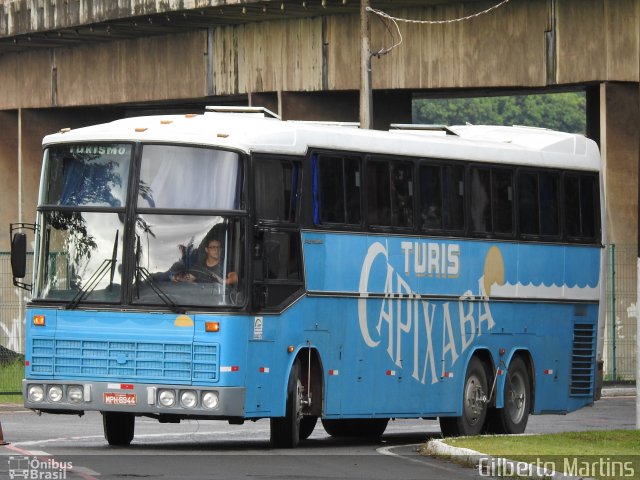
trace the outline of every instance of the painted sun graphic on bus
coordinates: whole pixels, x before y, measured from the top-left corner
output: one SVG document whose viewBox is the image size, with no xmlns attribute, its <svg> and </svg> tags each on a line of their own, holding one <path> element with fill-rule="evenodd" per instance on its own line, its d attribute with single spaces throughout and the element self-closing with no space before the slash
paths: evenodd
<svg viewBox="0 0 640 480">
<path fill-rule="evenodd" d="M 481 284 L 484 289 L 484 293 L 487 297 L 491 296 L 492 287 L 495 285 L 501 286 L 505 284 L 505 269 L 503 256 L 499 248 L 493 245 L 488 251 L 485 260 L 482 280 Z"/>
</svg>

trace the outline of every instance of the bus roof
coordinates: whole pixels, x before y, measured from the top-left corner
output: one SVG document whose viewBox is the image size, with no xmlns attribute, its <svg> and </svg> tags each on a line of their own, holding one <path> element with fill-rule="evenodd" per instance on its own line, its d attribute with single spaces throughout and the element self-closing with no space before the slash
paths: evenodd
<svg viewBox="0 0 640 480">
<path fill-rule="evenodd" d="M 172 115 L 133 117 L 98 125 L 74 129 L 63 129 L 58 133 L 46 136 L 43 141 L 44 146 L 62 143 L 105 142 L 132 142 L 192 144 L 235 149 L 248 153 L 257 152 L 293 155 L 305 155 L 309 149 L 331 150 L 440 159 L 450 159 L 596 171 L 600 169 L 600 157 L 597 144 L 584 136 L 531 127 L 479 126 L 468 125 L 446 127 L 439 136 L 432 127 L 422 129 L 418 126 L 388 131 L 354 129 L 352 124 L 291 121 L 285 121 L 262 114 L 254 110 L 246 113 L 234 111 L 210 111 L 197 115 Z"/>
</svg>

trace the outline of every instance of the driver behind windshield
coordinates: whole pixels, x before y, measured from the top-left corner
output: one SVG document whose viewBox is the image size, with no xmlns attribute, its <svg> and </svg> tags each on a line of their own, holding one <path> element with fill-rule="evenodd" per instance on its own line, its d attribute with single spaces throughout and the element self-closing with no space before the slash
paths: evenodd
<svg viewBox="0 0 640 480">
<path fill-rule="evenodd" d="M 216 282 L 231 286 L 238 284 L 238 276 L 236 272 L 229 272 L 224 279 L 224 269 L 222 261 L 222 246 L 220 241 L 216 239 L 208 239 L 204 244 L 204 255 L 200 255 L 188 268 L 183 260 L 174 263 L 166 274 L 172 282 L 186 282 L 195 283 Z"/>
</svg>

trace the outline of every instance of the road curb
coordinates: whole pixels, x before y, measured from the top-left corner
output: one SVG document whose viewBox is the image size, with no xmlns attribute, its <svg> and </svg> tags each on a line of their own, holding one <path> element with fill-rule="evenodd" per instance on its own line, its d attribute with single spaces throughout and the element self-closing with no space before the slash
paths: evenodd
<svg viewBox="0 0 640 480">
<path fill-rule="evenodd" d="M 569 476 L 561 472 L 546 469 L 541 465 L 530 464 L 525 462 L 521 462 L 499 457 L 494 457 L 471 449 L 456 447 L 446 444 L 442 439 L 433 439 L 428 442 L 424 453 L 435 456 L 450 458 L 455 461 L 469 466 L 473 466 L 477 470 L 481 477 L 511 477 L 520 478 L 543 479 L 573 480 L 582 479 L 582 477 Z"/>
<path fill-rule="evenodd" d="M 636 387 L 608 387 L 602 389 L 602 397 L 609 397 L 630 396 L 636 396 Z"/>
</svg>

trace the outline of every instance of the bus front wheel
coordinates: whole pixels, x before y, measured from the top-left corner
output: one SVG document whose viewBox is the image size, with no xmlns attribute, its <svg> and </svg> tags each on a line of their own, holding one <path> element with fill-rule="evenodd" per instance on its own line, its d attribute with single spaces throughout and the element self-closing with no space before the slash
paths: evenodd
<svg viewBox="0 0 640 480">
<path fill-rule="evenodd" d="M 302 410 L 303 406 L 302 402 L 304 393 L 301 378 L 301 368 L 299 360 L 295 360 L 289 378 L 287 391 L 287 395 L 285 417 L 270 418 L 270 437 L 272 445 L 276 448 L 295 448 L 298 444 L 301 438 L 301 430 L 301 425 L 303 418 Z"/>
<path fill-rule="evenodd" d="M 102 412 L 103 418 L 103 423 L 104 435 L 109 445 L 116 446 L 128 446 L 131 442 L 134 436 L 135 422 L 135 418 L 134 414 L 121 412 Z"/>
<path fill-rule="evenodd" d="M 463 402 L 462 415 L 459 417 L 439 417 L 442 435 L 446 437 L 455 436 L 471 436 L 481 434 L 487 413 L 488 384 L 486 371 L 484 366 L 478 357 L 473 357 L 468 366 L 465 378 L 463 393 Z"/>
</svg>

